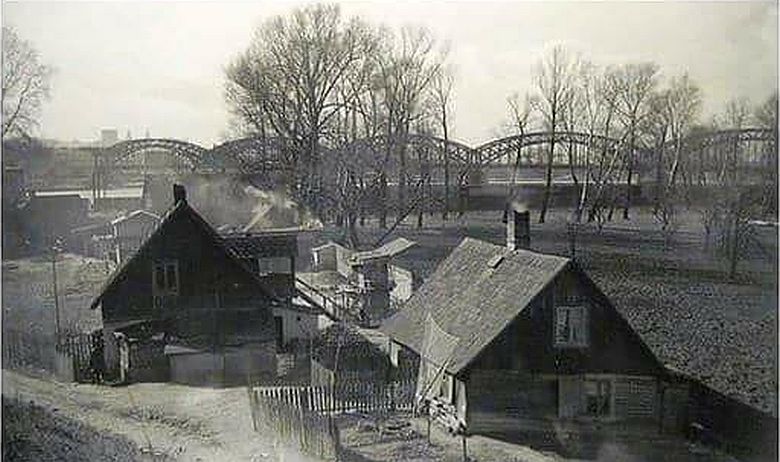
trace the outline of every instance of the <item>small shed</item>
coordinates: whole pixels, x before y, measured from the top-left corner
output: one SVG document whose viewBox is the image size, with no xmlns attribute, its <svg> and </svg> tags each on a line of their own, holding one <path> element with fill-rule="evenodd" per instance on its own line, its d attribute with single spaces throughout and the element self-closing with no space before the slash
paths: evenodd
<svg viewBox="0 0 780 462">
<path fill-rule="evenodd" d="M 354 381 L 380 383 L 385 381 L 390 370 L 389 356 L 376 345 L 361 335 L 356 328 L 342 323 L 336 323 L 320 331 L 318 336 L 313 340 L 313 346 L 311 372 L 311 383 L 315 386 L 329 386 L 335 383 L 356 382 Z"/>
</svg>

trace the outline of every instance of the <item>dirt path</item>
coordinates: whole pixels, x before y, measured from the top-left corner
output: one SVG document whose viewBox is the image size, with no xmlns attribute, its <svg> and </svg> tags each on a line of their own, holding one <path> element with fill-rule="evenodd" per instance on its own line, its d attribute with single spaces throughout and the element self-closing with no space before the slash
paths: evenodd
<svg viewBox="0 0 780 462">
<path fill-rule="evenodd" d="M 137 384 L 119 388 L 54 382 L 27 376 L 8 370 L 2 370 L 2 395 L 27 402 L 32 401 L 66 417 L 82 422 L 99 431 L 126 437 L 147 452 L 168 456 L 176 460 L 199 461 L 304 461 L 311 460 L 293 451 L 275 444 L 273 436 L 256 434 L 252 428 L 246 392 L 243 388 L 221 389 L 195 388 L 165 383 Z"/>
</svg>

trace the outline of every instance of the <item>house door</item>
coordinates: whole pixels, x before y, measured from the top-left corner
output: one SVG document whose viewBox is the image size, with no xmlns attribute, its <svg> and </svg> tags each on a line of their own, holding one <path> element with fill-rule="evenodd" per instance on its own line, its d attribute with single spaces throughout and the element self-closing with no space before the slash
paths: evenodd
<svg viewBox="0 0 780 462">
<path fill-rule="evenodd" d="M 582 382 L 581 377 L 574 375 L 562 375 L 558 377 L 558 418 L 570 418 L 575 417 L 581 413 L 582 403 Z"/>
<path fill-rule="evenodd" d="M 277 349 L 281 349 L 284 344 L 283 331 L 283 318 L 280 316 L 274 316 L 275 331 L 276 335 Z"/>
</svg>

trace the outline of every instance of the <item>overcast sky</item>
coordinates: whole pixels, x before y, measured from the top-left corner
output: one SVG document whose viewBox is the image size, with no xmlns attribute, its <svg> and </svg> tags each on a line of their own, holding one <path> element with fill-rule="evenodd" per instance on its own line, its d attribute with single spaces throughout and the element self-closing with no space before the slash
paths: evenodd
<svg viewBox="0 0 780 462">
<path fill-rule="evenodd" d="M 395 27 L 407 24 L 427 26 L 439 39 L 451 42 L 451 60 L 457 67 L 454 137 L 474 145 L 492 138 L 506 114 L 506 96 L 515 91 L 522 93 L 532 85 L 531 70 L 545 48 L 559 42 L 601 64 L 652 60 L 658 63 L 666 77 L 688 71 L 703 89 L 707 113 L 718 111 L 727 99 L 742 95 L 758 103 L 777 88 L 777 2 L 536 2 L 404 2 L 349 2 L 342 4 L 343 13 Z M 208 145 L 225 139 L 228 119 L 223 99 L 224 65 L 248 45 L 252 31 L 264 18 L 290 11 L 301 2 L 266 1 L 262 2 L 22 2 L 3 2 L 3 25 L 13 25 L 22 37 L 32 42 L 45 62 L 57 69 L 52 82 L 52 98 L 44 106 L 39 134 L 47 138 L 97 140 L 101 128 L 117 128 L 123 139 L 129 130 L 134 138 L 150 136 L 181 138 Z"/>
</svg>

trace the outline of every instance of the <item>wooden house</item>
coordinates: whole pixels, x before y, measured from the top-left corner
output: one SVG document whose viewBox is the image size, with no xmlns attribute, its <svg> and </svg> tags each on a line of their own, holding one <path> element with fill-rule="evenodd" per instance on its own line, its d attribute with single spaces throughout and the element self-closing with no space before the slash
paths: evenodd
<svg viewBox="0 0 780 462">
<path fill-rule="evenodd" d="M 416 244 L 402 237 L 374 249 L 363 251 L 351 250 L 332 241 L 312 249 L 313 271 L 299 274 L 298 286 L 300 291 L 321 304 L 328 313 L 335 318 L 357 322 L 365 326 L 376 326 L 392 312 L 395 307 L 410 297 L 414 287 L 414 278 L 411 272 L 403 268 L 390 264 L 391 260 Z"/>
<path fill-rule="evenodd" d="M 535 431 L 583 433 L 594 431 L 621 433 L 651 429 L 657 431 L 662 409 L 665 368 L 604 295 L 573 260 L 524 250 L 528 243 L 527 216 L 517 216 L 509 219 L 507 247 L 467 238 L 444 260 L 403 308 L 380 327 L 397 348 L 409 349 L 420 355 L 420 376 L 428 388 L 420 388 L 420 394 L 461 432 L 499 434 Z"/>
<path fill-rule="evenodd" d="M 134 357 L 122 335 L 114 335 L 142 323 L 157 326 L 157 334 L 149 333 L 150 338 L 163 338 L 172 380 L 191 384 L 215 384 L 246 383 L 247 377 L 271 373 L 275 370 L 276 335 L 273 322 L 273 309 L 279 302 L 272 292 L 264 287 L 265 282 L 227 246 L 225 241 L 187 202 L 184 188 L 174 185 L 174 204 L 140 248 L 114 272 L 92 304 L 93 308 L 101 307 L 104 328 L 105 358 L 109 372 L 119 376 L 120 369 L 132 369 L 135 362 L 151 363 Z"/>
</svg>

